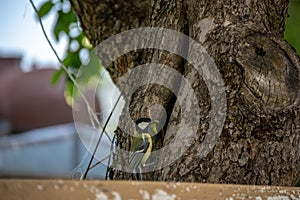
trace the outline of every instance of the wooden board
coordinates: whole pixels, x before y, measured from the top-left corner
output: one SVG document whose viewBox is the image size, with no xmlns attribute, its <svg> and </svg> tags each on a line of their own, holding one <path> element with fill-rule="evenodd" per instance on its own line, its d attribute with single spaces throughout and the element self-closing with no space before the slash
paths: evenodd
<svg viewBox="0 0 300 200">
<path fill-rule="evenodd" d="M 61 180 L 10 180 L 0 179 L 0 200 L 20 200 L 26 199 L 30 200 L 41 199 L 45 200 L 50 199 L 60 200 L 77 199 L 104 200 L 109 199 L 119 200 L 124 199 L 163 200 L 188 199 L 206 199 L 217 200 L 222 199 L 233 200 L 237 199 L 272 200 L 300 200 L 300 188 L 279 187 L 261 186 L 234 185 L 216 184 L 182 183 L 150 182 L 118 181 L 83 181 Z"/>
</svg>

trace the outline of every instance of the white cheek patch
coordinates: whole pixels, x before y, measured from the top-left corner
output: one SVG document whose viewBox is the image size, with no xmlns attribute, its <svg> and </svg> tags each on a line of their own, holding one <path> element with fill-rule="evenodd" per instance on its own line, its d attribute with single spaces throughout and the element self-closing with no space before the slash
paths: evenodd
<svg viewBox="0 0 300 200">
<path fill-rule="evenodd" d="M 147 128 L 147 127 L 149 124 L 149 122 L 142 122 L 138 124 L 138 127 L 143 130 L 146 128 Z"/>
</svg>

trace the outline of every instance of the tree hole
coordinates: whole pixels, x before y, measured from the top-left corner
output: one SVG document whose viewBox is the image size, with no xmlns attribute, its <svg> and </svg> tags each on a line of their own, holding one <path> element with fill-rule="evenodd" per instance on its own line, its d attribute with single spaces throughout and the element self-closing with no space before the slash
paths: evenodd
<svg viewBox="0 0 300 200">
<path fill-rule="evenodd" d="M 262 56 L 262 57 L 266 55 L 266 51 L 261 47 L 256 47 L 255 49 L 255 53 L 260 56 Z"/>
</svg>

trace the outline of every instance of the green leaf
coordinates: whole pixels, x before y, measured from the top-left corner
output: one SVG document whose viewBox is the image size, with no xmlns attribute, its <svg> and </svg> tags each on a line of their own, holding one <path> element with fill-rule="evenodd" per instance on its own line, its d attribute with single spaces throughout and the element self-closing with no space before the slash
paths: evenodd
<svg viewBox="0 0 300 200">
<path fill-rule="evenodd" d="M 74 38 L 73 39 L 77 40 L 80 45 L 83 46 L 82 44 L 82 40 L 83 40 L 85 36 L 81 33 L 79 35 Z"/>
<path fill-rule="evenodd" d="M 47 1 L 39 8 L 38 12 L 38 16 L 41 18 L 48 14 L 50 10 L 51 10 L 54 5 L 50 0 L 48 1 Z"/>
<path fill-rule="evenodd" d="M 59 38 L 59 34 L 62 32 L 66 33 L 68 36 L 69 38 L 69 28 L 71 24 L 76 23 L 77 23 L 77 18 L 75 14 L 74 14 L 72 10 L 68 11 L 70 12 L 64 13 L 65 12 L 61 11 L 62 10 L 58 11 L 58 16 L 56 22 L 54 26 L 54 30 L 53 31 L 55 38 L 58 42 Z"/>
<path fill-rule="evenodd" d="M 68 21 L 65 15 L 67 15 L 61 11 L 58 11 L 58 16 L 56 22 L 54 26 L 54 28 L 53 32 L 56 40 L 58 41 L 59 39 L 59 35 L 61 32 L 65 32 L 68 36 L 69 30 L 68 25 L 69 25 Z"/>
<path fill-rule="evenodd" d="M 286 18 L 286 22 L 285 39 L 296 49 L 298 54 L 300 55 L 300 42 L 299 38 L 300 28 L 300 11 L 299 13 L 300 7 L 300 1 L 291 0 L 288 11 L 289 17 Z"/>
<path fill-rule="evenodd" d="M 75 88 L 73 82 L 69 79 L 67 79 L 65 87 L 64 95 L 66 100 L 66 103 L 71 106 L 72 106 L 73 96 L 74 95 L 76 95 L 77 94 L 76 87 Z"/>
<path fill-rule="evenodd" d="M 57 70 L 56 70 L 52 76 L 51 80 L 51 84 L 53 85 L 57 84 L 57 83 L 61 76 L 64 72 L 65 71 L 61 68 Z"/>
<path fill-rule="evenodd" d="M 81 63 L 79 53 L 78 51 L 74 52 L 68 51 L 67 55 L 66 56 L 63 61 L 63 64 L 69 68 L 76 68 L 78 69 L 81 65 Z"/>
<path fill-rule="evenodd" d="M 82 68 L 83 76 L 82 74 L 83 79 L 88 80 L 88 78 L 93 77 L 91 76 L 96 76 L 100 75 L 100 71 L 101 69 L 100 65 L 99 58 L 95 52 L 95 51 L 91 52 L 90 52 L 89 56 L 90 60 L 89 63 Z"/>
</svg>

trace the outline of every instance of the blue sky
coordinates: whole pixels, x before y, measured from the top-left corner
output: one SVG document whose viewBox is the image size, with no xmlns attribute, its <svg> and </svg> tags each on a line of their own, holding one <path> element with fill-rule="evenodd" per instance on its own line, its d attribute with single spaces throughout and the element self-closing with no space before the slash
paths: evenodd
<svg viewBox="0 0 300 200">
<path fill-rule="evenodd" d="M 29 1 L 30 0 L 0 0 L 0 25 L 1 29 L 0 34 L 0 56 L 8 56 L 21 55 L 23 58 L 22 64 L 22 69 L 26 70 L 26 71 L 30 70 L 31 64 L 36 63 L 42 66 L 58 66 L 57 61 L 44 36 L 36 18 L 34 11 Z M 51 35 L 51 26 L 56 15 L 52 14 L 48 16 L 43 20 L 46 27 L 47 32 L 51 39 L 54 45 L 56 50 L 61 57 L 64 51 L 65 43 L 57 44 L 55 43 L 53 38 Z M 36 0 L 34 1 L 37 6 L 44 1 L 38 1 Z"/>
</svg>

